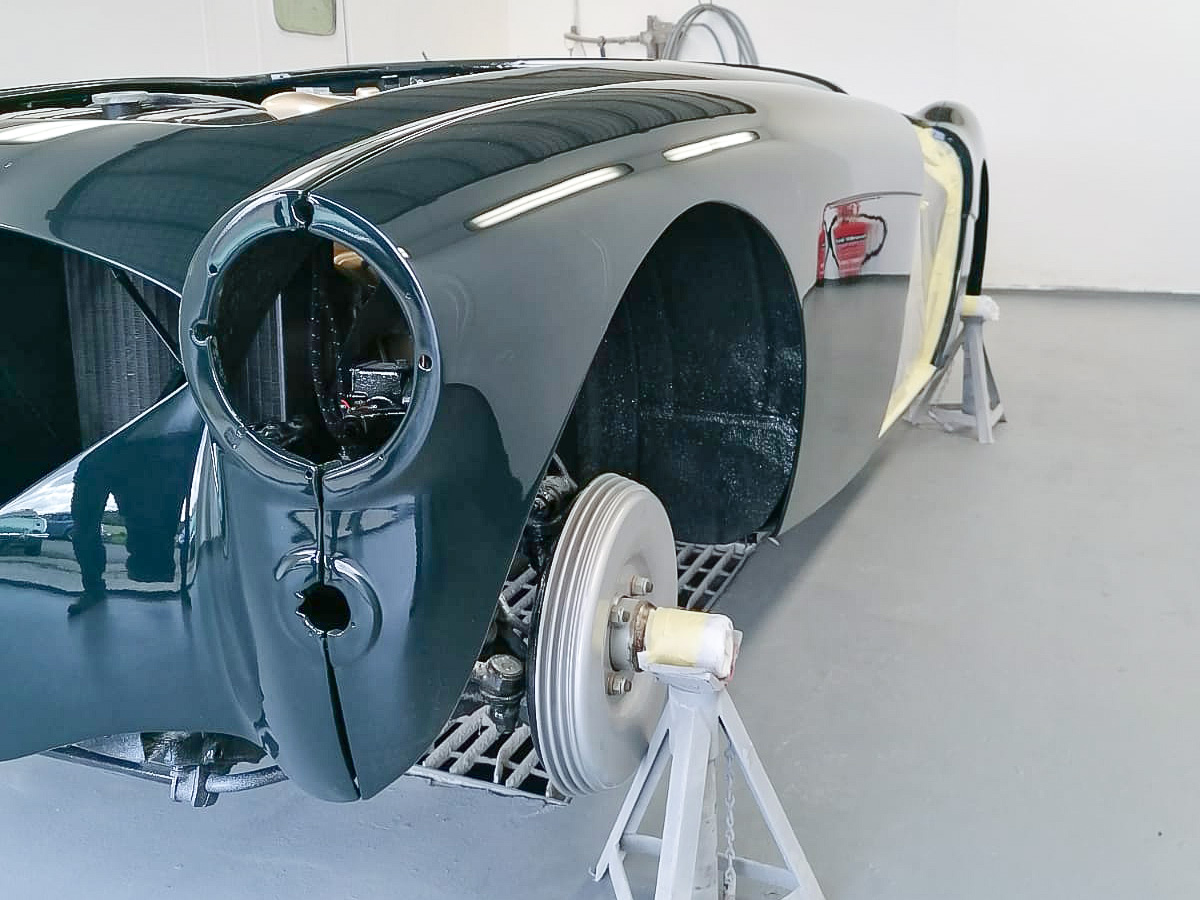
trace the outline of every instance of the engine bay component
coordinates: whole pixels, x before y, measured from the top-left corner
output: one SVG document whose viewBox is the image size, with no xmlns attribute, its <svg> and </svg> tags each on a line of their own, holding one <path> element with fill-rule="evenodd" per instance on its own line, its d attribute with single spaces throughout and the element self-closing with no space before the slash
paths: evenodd
<svg viewBox="0 0 1200 900">
<path fill-rule="evenodd" d="M 0 125 L 68 120 L 72 122 L 107 121 L 148 121 L 195 125 L 237 125 L 273 121 L 273 115 L 260 104 L 231 97 L 202 94 L 133 90 L 94 93 L 87 104 L 75 107 L 50 107 L 0 114 Z"/>
<path fill-rule="evenodd" d="M 270 120 L 270 116 L 263 106 L 252 102 L 211 95 L 170 93 L 134 90 L 98 93 L 92 96 L 90 105 L 84 109 L 88 113 L 109 120 L 128 120 L 159 121 L 195 124 L 243 124 Z"/>
<path fill-rule="evenodd" d="M 616 787 L 630 776 L 642 758 L 665 701 L 664 687 L 632 666 L 632 644 L 623 652 L 613 652 L 614 633 L 631 635 L 637 609 L 661 598 L 664 605 L 675 606 L 676 554 L 670 521 L 660 501 L 645 486 L 608 472 L 597 477 L 582 490 L 571 509 L 550 566 L 534 630 L 530 706 L 535 744 L 551 780 L 567 796 L 584 795 Z"/>
<path fill-rule="evenodd" d="M 353 98 L 299 91 L 285 91 L 266 97 L 263 101 L 263 106 L 275 119 L 285 119 L 306 114 L 339 105 Z"/>
</svg>

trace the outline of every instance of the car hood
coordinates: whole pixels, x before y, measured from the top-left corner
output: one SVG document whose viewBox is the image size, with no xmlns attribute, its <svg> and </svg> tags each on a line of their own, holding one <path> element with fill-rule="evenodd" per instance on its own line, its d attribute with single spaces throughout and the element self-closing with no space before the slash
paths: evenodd
<svg viewBox="0 0 1200 900">
<path fill-rule="evenodd" d="M 403 87 L 294 118 L 277 121 L 222 126 L 160 121 L 79 121 L 76 110 L 64 109 L 61 127 L 32 129 L 0 114 L 0 225 L 109 261 L 179 293 L 192 255 L 213 225 L 235 205 L 267 187 L 287 184 L 290 176 L 325 159 L 376 153 L 390 132 L 411 133 L 413 127 L 459 111 L 521 98 L 623 83 L 688 79 L 799 81 L 800 76 L 766 70 L 667 62 L 558 62 L 512 63 L 477 64 L 485 72 Z M 64 101 L 69 87 L 32 89 L 24 96 L 26 108 Z M 173 89 L 211 90 L 218 82 L 171 82 Z M 20 109 L 22 95 L 3 91 L 0 109 Z M 78 85 L 78 97 L 114 85 Z"/>
</svg>

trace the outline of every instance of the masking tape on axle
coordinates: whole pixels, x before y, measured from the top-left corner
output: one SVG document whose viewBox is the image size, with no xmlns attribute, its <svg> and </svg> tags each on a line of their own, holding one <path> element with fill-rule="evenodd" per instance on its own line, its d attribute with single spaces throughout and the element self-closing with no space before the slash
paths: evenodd
<svg viewBox="0 0 1200 900">
<path fill-rule="evenodd" d="M 639 662 L 643 667 L 649 664 L 656 664 L 702 668 L 723 679 L 730 677 L 734 656 L 734 628 L 731 620 L 723 615 L 668 608 L 655 608 L 649 614 L 646 625 L 644 641 L 645 651 L 639 655 Z"/>
</svg>

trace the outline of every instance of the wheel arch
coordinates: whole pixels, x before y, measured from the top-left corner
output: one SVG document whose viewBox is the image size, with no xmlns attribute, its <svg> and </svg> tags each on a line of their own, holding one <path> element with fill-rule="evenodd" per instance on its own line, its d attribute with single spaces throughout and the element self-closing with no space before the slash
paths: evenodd
<svg viewBox="0 0 1200 900">
<path fill-rule="evenodd" d="M 759 219 L 738 204 L 713 199 L 691 205 L 673 218 L 651 245 L 621 293 L 560 436 L 555 452 L 585 481 L 607 470 L 644 482 L 664 501 L 680 539 L 707 544 L 739 540 L 774 524 L 789 492 L 802 430 L 805 380 L 803 311 L 791 265 L 775 237 Z"/>
</svg>

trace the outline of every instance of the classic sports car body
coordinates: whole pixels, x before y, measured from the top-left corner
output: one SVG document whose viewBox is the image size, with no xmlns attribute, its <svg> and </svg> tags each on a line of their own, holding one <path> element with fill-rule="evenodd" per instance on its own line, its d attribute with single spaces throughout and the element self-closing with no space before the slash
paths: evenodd
<svg viewBox="0 0 1200 900">
<path fill-rule="evenodd" d="M 493 629 L 498 594 L 517 558 L 536 560 L 548 469 L 561 467 L 581 484 L 609 470 L 638 479 L 662 499 L 679 539 L 717 544 L 787 530 L 831 498 L 862 467 L 883 434 L 941 362 L 961 293 L 980 290 L 987 191 L 980 136 L 969 112 L 947 103 L 910 117 L 846 95 L 820 79 L 765 69 L 678 63 L 574 60 L 400 65 L 231 80 L 80 84 L 0 92 L 0 275 L 8 325 L 0 335 L 1 517 L 25 510 L 73 524 L 36 559 L 0 556 L 1 680 L 5 713 L 0 758 L 12 758 L 110 735 L 203 734 L 262 749 L 305 791 L 333 801 L 372 796 L 402 774 L 440 732 Z"/>
</svg>

